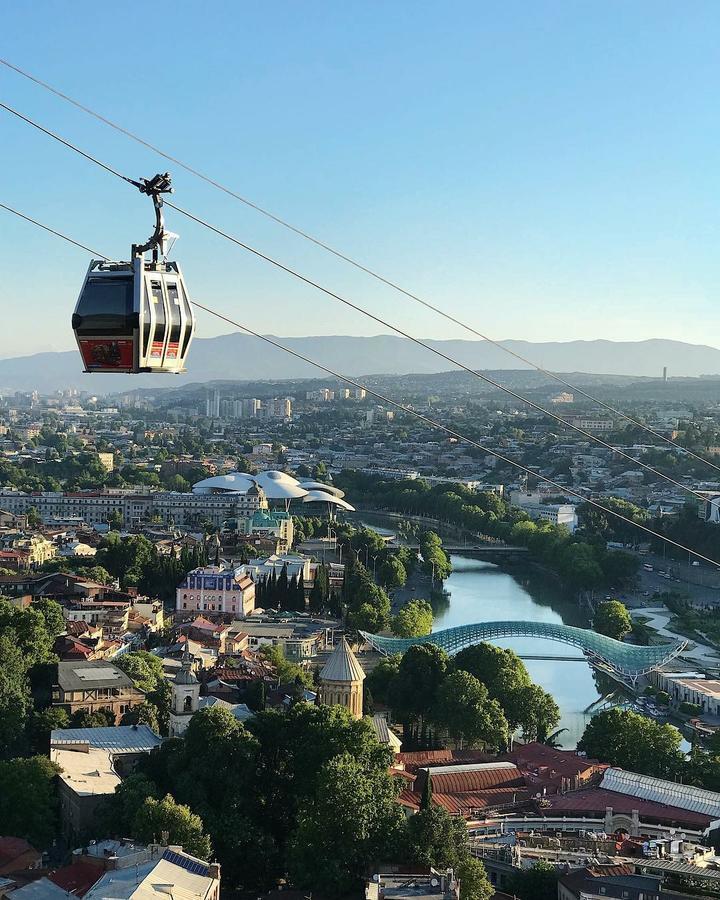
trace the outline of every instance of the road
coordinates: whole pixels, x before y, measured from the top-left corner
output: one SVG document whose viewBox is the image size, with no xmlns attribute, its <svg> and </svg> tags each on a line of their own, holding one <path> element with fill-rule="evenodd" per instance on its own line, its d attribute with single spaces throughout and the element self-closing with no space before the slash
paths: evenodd
<svg viewBox="0 0 720 900">
<path fill-rule="evenodd" d="M 694 606 L 720 606 L 720 570 L 716 570 L 705 564 L 697 567 L 651 554 L 640 557 L 641 565 L 639 572 L 640 585 L 638 589 L 621 595 L 622 599 L 631 601 L 631 605 L 644 605 L 652 602 L 652 594 L 675 592 L 688 597 Z M 653 571 L 648 571 L 643 567 L 647 565 L 653 566 Z M 667 572 L 671 577 L 663 577 L 660 572 Z"/>
</svg>

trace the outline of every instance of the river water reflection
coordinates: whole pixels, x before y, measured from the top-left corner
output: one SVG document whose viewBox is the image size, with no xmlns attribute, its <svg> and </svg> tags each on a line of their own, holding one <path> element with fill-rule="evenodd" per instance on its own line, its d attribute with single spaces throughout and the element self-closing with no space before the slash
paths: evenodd
<svg viewBox="0 0 720 900">
<path fill-rule="evenodd" d="M 520 579 L 492 564 L 468 557 L 452 555 L 453 573 L 444 585 L 449 594 L 448 602 L 436 609 L 434 630 L 486 621 L 515 620 L 562 623 L 583 626 L 588 625 L 574 605 L 559 598 L 558 588 L 537 578 Z M 585 711 L 600 698 L 593 671 L 586 662 L 526 659 L 525 664 L 533 680 L 554 696 L 561 710 L 562 719 L 559 727 L 568 729 L 558 738 L 564 747 L 575 747 L 591 715 Z M 499 646 L 509 647 L 522 656 L 581 656 L 580 650 L 557 642 L 533 638 L 507 638 L 492 641 Z"/>
<path fill-rule="evenodd" d="M 512 620 L 561 623 L 583 627 L 588 627 L 588 621 L 575 604 L 564 597 L 556 580 L 542 577 L 532 572 L 522 562 L 507 571 L 493 564 L 467 556 L 452 555 L 453 572 L 443 585 L 449 595 L 447 601 L 435 607 L 434 630 L 487 621 Z M 586 661 L 569 661 L 525 659 L 525 664 L 533 680 L 554 696 L 561 711 L 561 721 L 558 727 L 568 729 L 557 738 L 562 747 L 575 748 L 591 715 L 587 710 L 601 698 L 594 672 Z M 536 638 L 506 638 L 492 641 L 499 646 L 509 647 L 522 656 L 581 656 L 581 651 L 568 645 Z M 360 523 L 388 536 L 396 532 L 396 523 L 381 514 L 364 512 Z M 603 687 L 613 692 L 615 686 L 611 682 Z"/>
</svg>

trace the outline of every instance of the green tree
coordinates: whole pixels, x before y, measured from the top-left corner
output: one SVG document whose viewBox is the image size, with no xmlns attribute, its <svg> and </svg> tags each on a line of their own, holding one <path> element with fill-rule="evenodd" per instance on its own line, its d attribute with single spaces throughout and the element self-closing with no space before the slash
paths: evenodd
<svg viewBox="0 0 720 900">
<path fill-rule="evenodd" d="M 39 612 L 43 617 L 47 631 L 53 639 L 67 630 L 62 608 L 58 602 L 54 600 L 46 598 L 40 598 L 32 601 L 31 607 Z"/>
<path fill-rule="evenodd" d="M 56 661 L 52 648 L 55 636 L 49 631 L 42 611 L 34 605 L 24 609 L 17 608 L 8 600 L 0 597 L 0 634 L 7 637 L 15 644 L 21 653 L 28 669 L 37 664 Z"/>
<path fill-rule="evenodd" d="M 560 720 L 560 710 L 553 696 L 534 683 L 516 689 L 513 695 L 513 709 L 517 711 L 518 724 L 522 729 L 525 741 L 538 741 L 544 743 Z"/>
<path fill-rule="evenodd" d="M 489 698 L 487 688 L 470 673 L 460 670 L 449 675 L 439 687 L 432 713 L 432 717 L 438 729 L 447 733 L 452 740 L 462 748 L 466 744 L 473 746 L 480 744 L 486 747 L 498 749 L 505 747 L 508 741 L 508 723 L 498 702 Z"/>
<path fill-rule="evenodd" d="M 649 718 L 628 710 L 611 709 L 595 715 L 588 724 L 578 745 L 578 749 L 592 758 L 633 771 L 652 776 L 672 779 L 681 769 L 684 757 L 679 748 L 682 737 L 677 728 L 668 724 L 659 724 Z"/>
<path fill-rule="evenodd" d="M 43 524 L 42 519 L 36 507 L 32 506 L 28 508 L 26 513 L 28 525 L 31 529 L 39 528 Z"/>
<path fill-rule="evenodd" d="M 27 725 L 29 739 L 32 752 L 39 755 L 49 755 L 50 749 L 50 736 L 52 731 L 56 729 L 63 729 L 69 727 L 69 716 L 66 710 L 61 707 L 49 707 L 40 711 L 36 711 L 29 717 Z"/>
<path fill-rule="evenodd" d="M 124 524 L 124 517 L 122 511 L 119 509 L 114 509 L 109 514 L 106 521 L 112 531 L 120 531 Z"/>
<path fill-rule="evenodd" d="M 509 889 L 520 900 L 554 900 L 557 896 L 557 884 L 560 873 L 551 863 L 545 860 L 539 860 L 531 868 L 514 871 L 510 881 Z"/>
<path fill-rule="evenodd" d="M 406 830 L 406 855 L 409 862 L 415 865 L 429 866 L 438 869 L 456 868 L 467 853 L 468 838 L 466 824 L 462 818 L 452 816 L 442 807 L 434 805 L 420 811 L 408 819 Z"/>
<path fill-rule="evenodd" d="M 632 621 L 628 611 L 624 604 L 616 599 L 599 603 L 593 619 L 593 629 L 601 634 L 605 635 L 620 641 L 632 630 Z"/>
<path fill-rule="evenodd" d="M 346 752 L 328 761 L 318 774 L 318 789 L 312 801 L 301 810 L 290 847 L 290 870 L 294 883 L 307 888 L 317 886 L 318 871 L 322 871 L 324 888 L 331 895 L 342 895 L 359 886 L 369 860 L 393 858 L 398 851 L 403 825 L 403 815 L 395 799 L 396 789 L 388 773 L 368 769 Z"/>
<path fill-rule="evenodd" d="M 433 644 L 422 644 L 412 646 L 406 651 L 401 660 L 396 677 L 391 685 L 389 698 L 392 709 L 403 724 L 403 734 L 409 744 L 426 744 L 431 739 L 428 731 L 433 722 L 429 711 L 434 710 L 438 691 L 446 676 L 449 661 L 447 656 L 440 648 Z"/>
<path fill-rule="evenodd" d="M 428 769 L 421 796 L 420 806 L 420 810 L 430 809 L 432 806 L 432 797 L 433 793 L 432 778 L 431 772 Z"/>
<path fill-rule="evenodd" d="M 495 889 L 489 879 L 485 868 L 481 862 L 467 853 L 461 859 L 456 870 L 456 874 L 459 879 L 461 887 L 461 895 L 464 900 L 490 900 L 495 894 Z"/>
<path fill-rule="evenodd" d="M 117 657 L 113 660 L 114 664 L 129 676 L 137 688 L 147 693 L 154 691 L 164 679 L 164 672 L 162 663 L 159 657 L 145 651 L 133 651 Z"/>
<path fill-rule="evenodd" d="M 121 726 L 132 725 L 148 725 L 156 734 L 160 734 L 160 727 L 157 709 L 152 703 L 144 702 L 129 708 L 123 715 L 120 722 Z"/>
<path fill-rule="evenodd" d="M 512 731 L 516 729 L 527 715 L 527 711 L 523 705 L 523 689 L 531 685 L 530 677 L 522 660 L 511 650 L 496 647 L 486 642 L 461 650 L 451 661 L 455 669 L 469 672 L 485 685 L 491 698 L 499 701 Z"/>
<path fill-rule="evenodd" d="M 397 555 L 389 555 L 380 565 L 378 571 L 378 579 L 381 585 L 388 590 L 396 589 L 403 586 L 407 580 L 407 572 L 405 566 Z"/>
<path fill-rule="evenodd" d="M 115 723 L 115 715 L 110 709 L 102 708 L 91 712 L 85 709 L 81 709 L 77 710 L 71 715 L 69 723 L 69 728 L 92 728 L 113 726 Z"/>
<path fill-rule="evenodd" d="M 391 706 L 390 694 L 392 685 L 398 673 L 402 657 L 399 653 L 394 655 L 381 658 L 376 666 L 368 673 L 364 684 L 366 690 L 370 691 L 374 699 L 386 706 Z"/>
<path fill-rule="evenodd" d="M 203 860 L 210 860 L 212 852 L 210 839 L 204 832 L 202 819 L 192 812 L 189 807 L 179 804 L 168 794 L 161 801 L 151 797 L 147 797 L 136 813 L 133 823 L 133 836 L 142 843 L 151 843 L 164 832 L 168 832 L 169 843 L 181 845 L 186 852 Z"/>
<path fill-rule="evenodd" d="M 25 726 L 32 707 L 32 702 L 27 675 L 28 667 L 22 652 L 15 642 L 12 629 L 4 633 L 0 629 L 0 758 L 6 758 L 23 752 Z"/>
<path fill-rule="evenodd" d="M 107 834 L 115 836 L 125 836 L 133 833 L 135 822 L 135 817 L 147 798 L 159 799 L 159 793 L 155 784 L 145 774 L 131 773 L 116 788 L 114 794 L 104 800 L 98 812 L 98 826 Z"/>
<path fill-rule="evenodd" d="M 37 848 L 42 850 L 48 848 L 57 834 L 58 826 L 57 818 L 58 804 L 56 781 L 59 767 L 42 755 L 29 758 L 0 761 L 0 818 L 3 833 L 26 839 Z"/>
<path fill-rule="evenodd" d="M 412 599 L 404 606 L 392 620 L 392 630 L 395 635 L 405 638 L 417 637 L 427 635 L 432 631 L 433 617 L 432 606 L 426 601 L 421 599 Z"/>
</svg>

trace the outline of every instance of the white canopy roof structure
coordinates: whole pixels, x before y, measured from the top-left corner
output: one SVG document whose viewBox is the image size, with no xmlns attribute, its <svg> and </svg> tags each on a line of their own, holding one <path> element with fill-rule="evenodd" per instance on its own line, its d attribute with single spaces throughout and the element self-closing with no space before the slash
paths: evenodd
<svg viewBox="0 0 720 900">
<path fill-rule="evenodd" d="M 208 477 L 194 484 L 191 491 L 196 494 L 221 494 L 230 493 L 245 494 L 256 486 L 264 493 L 268 500 L 286 501 L 286 505 L 292 500 L 298 499 L 310 503 L 325 503 L 349 511 L 354 511 L 354 507 L 342 498 L 346 495 L 342 490 L 333 486 L 310 480 L 300 481 L 291 475 L 278 470 L 267 470 L 254 475 L 243 472 L 234 472 Z"/>
<path fill-rule="evenodd" d="M 303 498 L 303 503 L 320 502 L 328 503 L 346 510 L 351 511 L 355 509 L 351 504 L 340 497 L 326 492 L 327 491 L 316 489 L 311 489 Z"/>
<path fill-rule="evenodd" d="M 308 490 L 300 485 L 297 479 L 283 472 L 275 470 L 269 470 L 254 476 L 255 483 L 263 489 L 268 499 L 293 499 L 303 497 L 308 493 Z"/>
<path fill-rule="evenodd" d="M 200 494 L 233 492 L 231 493 L 246 493 L 255 483 L 254 477 L 246 473 L 236 472 L 232 472 L 223 475 L 213 476 L 202 480 L 194 484 L 192 488 L 193 493 Z"/>
<path fill-rule="evenodd" d="M 336 497 L 341 498 L 345 497 L 345 492 L 333 485 L 325 484 L 318 481 L 301 479 L 299 483 L 301 486 L 309 490 L 315 490 L 313 489 L 324 491 L 332 494 Z"/>
</svg>

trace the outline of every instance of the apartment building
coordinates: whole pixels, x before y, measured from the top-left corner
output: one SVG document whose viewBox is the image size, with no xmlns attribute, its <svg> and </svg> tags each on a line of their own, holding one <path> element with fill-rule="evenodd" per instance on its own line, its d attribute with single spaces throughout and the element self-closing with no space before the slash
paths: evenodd
<svg viewBox="0 0 720 900">
<path fill-rule="evenodd" d="M 112 515 L 121 514 L 125 528 L 158 518 L 166 525 L 192 526 L 207 521 L 219 529 L 227 519 L 251 516 L 266 505 L 264 499 L 256 494 L 204 494 L 167 492 L 139 493 L 127 490 L 89 492 L 42 492 L 26 493 L 5 489 L 0 492 L 0 506 L 13 515 L 22 515 L 33 507 L 45 523 L 61 520 L 83 521 L 91 525 L 105 524 Z"/>
</svg>

